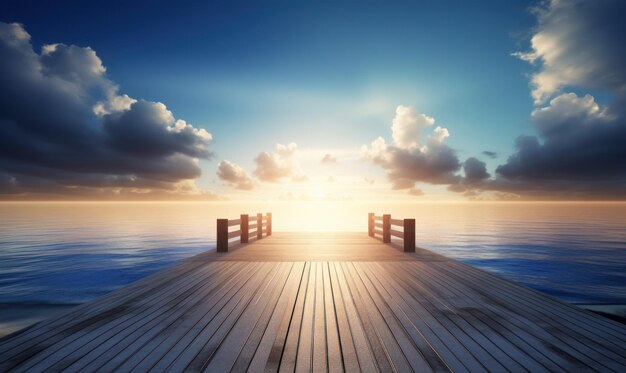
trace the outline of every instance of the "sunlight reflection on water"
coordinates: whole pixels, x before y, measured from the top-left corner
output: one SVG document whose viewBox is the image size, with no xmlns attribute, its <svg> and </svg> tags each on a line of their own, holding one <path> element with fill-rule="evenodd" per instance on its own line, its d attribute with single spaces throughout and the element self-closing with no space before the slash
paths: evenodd
<svg viewBox="0 0 626 373">
<path fill-rule="evenodd" d="M 369 204 L 349 202 L 332 203 L 316 202 L 276 203 L 232 203 L 1 203 L 0 211 L 0 303 L 78 303 L 88 300 L 168 266 L 182 259 L 214 247 L 215 219 L 219 217 L 237 218 L 240 212 L 273 212 L 275 231 L 329 230 L 366 232 L 367 211 L 386 212 L 398 218 L 413 217 L 417 219 L 417 245 L 493 272 L 571 302 L 626 304 L 626 204 L 482 203 Z"/>
</svg>

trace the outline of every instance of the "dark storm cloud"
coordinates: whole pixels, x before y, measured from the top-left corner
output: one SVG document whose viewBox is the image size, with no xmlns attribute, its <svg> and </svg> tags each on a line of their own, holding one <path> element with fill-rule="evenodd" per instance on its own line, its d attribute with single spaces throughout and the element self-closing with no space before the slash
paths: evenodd
<svg viewBox="0 0 626 373">
<path fill-rule="evenodd" d="M 119 95 L 117 86 L 105 76 L 106 69 L 93 49 L 59 44 L 45 45 L 40 53 L 35 52 L 30 42 L 30 36 L 21 25 L 0 23 L 0 132 L 0 194 L 47 193 L 71 194 L 85 188 L 102 190 L 108 188 L 145 193 L 156 190 L 178 193 L 200 193 L 192 190 L 190 181 L 200 176 L 197 159 L 211 156 L 206 147 L 212 136 L 203 129 L 197 129 L 181 120 L 176 120 L 163 104 L 133 99 L 125 95 Z"/>
</svg>

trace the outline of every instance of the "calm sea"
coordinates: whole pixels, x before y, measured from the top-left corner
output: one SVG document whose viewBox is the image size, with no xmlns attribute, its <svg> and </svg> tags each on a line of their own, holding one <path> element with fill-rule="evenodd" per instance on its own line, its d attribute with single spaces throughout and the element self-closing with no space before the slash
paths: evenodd
<svg viewBox="0 0 626 373">
<path fill-rule="evenodd" d="M 175 263 L 184 258 L 214 248 L 216 217 L 235 218 L 241 213 L 273 212 L 275 231 L 366 231 L 367 211 L 391 213 L 396 218 L 414 217 L 417 221 L 417 245 L 495 273 L 569 302 L 584 304 L 626 304 L 626 203 L 463 203 L 369 204 L 352 202 L 210 203 L 147 203 L 0 203 L 0 335 L 62 310 L 68 306 L 87 301 Z"/>
</svg>

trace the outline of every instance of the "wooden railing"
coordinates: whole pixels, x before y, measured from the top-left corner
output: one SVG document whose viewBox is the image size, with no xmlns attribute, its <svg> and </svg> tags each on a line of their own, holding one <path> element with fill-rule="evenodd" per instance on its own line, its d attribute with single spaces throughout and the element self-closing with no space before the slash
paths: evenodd
<svg viewBox="0 0 626 373">
<path fill-rule="evenodd" d="M 270 212 L 265 215 L 258 213 L 255 220 L 253 216 L 251 225 L 248 213 L 240 215 L 240 219 L 228 220 L 230 219 L 217 219 L 217 252 L 228 252 L 229 243 L 235 243 L 237 238 L 240 243 L 248 243 L 250 238 L 262 239 L 264 232 L 266 237 L 272 235 L 272 216 Z"/>
<path fill-rule="evenodd" d="M 377 216 L 373 213 L 368 213 L 368 235 L 371 237 L 380 237 L 384 243 L 390 243 L 392 236 L 403 240 L 404 252 L 415 252 L 415 219 L 392 219 L 390 214 L 385 214 L 381 216 Z M 402 231 L 395 229 L 393 228 L 402 228 Z"/>
</svg>

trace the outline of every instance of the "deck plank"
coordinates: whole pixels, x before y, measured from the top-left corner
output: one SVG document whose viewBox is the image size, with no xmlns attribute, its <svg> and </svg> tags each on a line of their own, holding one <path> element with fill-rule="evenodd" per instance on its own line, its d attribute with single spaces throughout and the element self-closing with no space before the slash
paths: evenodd
<svg viewBox="0 0 626 373">
<path fill-rule="evenodd" d="M 69 369 L 79 370 L 79 360 L 86 355 L 94 356 L 100 351 L 105 350 L 108 345 L 122 345 L 122 340 L 138 330 L 157 331 L 160 326 L 167 325 L 166 318 L 183 314 L 193 307 L 188 305 L 211 289 L 206 285 L 211 284 L 210 278 L 223 271 L 228 274 L 230 267 L 222 268 L 216 266 L 201 277 L 191 278 L 184 289 L 176 288 L 169 292 L 165 292 L 153 302 L 139 305 L 129 312 L 118 317 L 114 320 L 103 324 L 97 328 L 90 330 L 86 328 L 73 334 L 79 338 L 65 338 L 62 342 L 72 342 L 60 344 L 57 350 L 50 348 L 54 353 L 48 357 L 42 354 L 28 363 L 42 361 L 38 365 L 26 365 L 22 368 L 31 372 L 40 371 Z M 44 362 L 57 361 L 52 367 Z"/>
<path fill-rule="evenodd" d="M 301 262 L 295 262 L 289 278 L 286 280 L 285 289 L 281 295 L 274 309 L 269 316 L 270 318 L 264 330 L 261 323 L 248 341 L 232 367 L 234 371 L 262 372 L 270 357 L 274 341 L 280 332 L 281 322 L 287 314 L 290 315 L 297 296 L 300 284 L 304 273 L 305 263 Z M 257 344 L 256 339 L 260 339 Z"/>
<path fill-rule="evenodd" d="M 626 371 L 626 327 L 502 278 L 420 248 L 414 253 L 404 253 L 396 243 L 386 244 L 360 233 L 284 233 L 234 247 L 227 253 L 206 252 L 49 320 L 44 321 L 0 339 L 0 371 L 57 372 L 101 371 L 105 372 L 216 371 L 320 371 L 324 372 L 427 371 Z"/>
<path fill-rule="evenodd" d="M 501 304 L 512 313 L 522 314 L 534 323 L 537 327 L 541 328 L 549 334 L 559 340 L 555 345 L 560 346 L 569 346 L 575 350 L 574 356 L 584 361 L 590 367 L 595 368 L 599 366 L 609 370 L 617 371 L 626 364 L 623 357 L 624 353 L 620 356 L 605 348 L 578 331 L 575 325 L 551 314 L 544 309 L 538 308 L 537 304 L 529 301 L 526 297 L 533 297 L 537 294 L 528 294 L 523 287 L 508 282 L 500 283 L 497 278 L 482 278 L 480 272 L 476 278 L 476 273 L 463 271 L 460 278 L 465 281 L 479 294 Z M 571 309 L 572 313 L 579 313 L 583 310 Z M 450 266 L 443 269 L 450 269 L 457 266 Z M 542 295 L 543 298 L 549 298 Z"/>
</svg>

